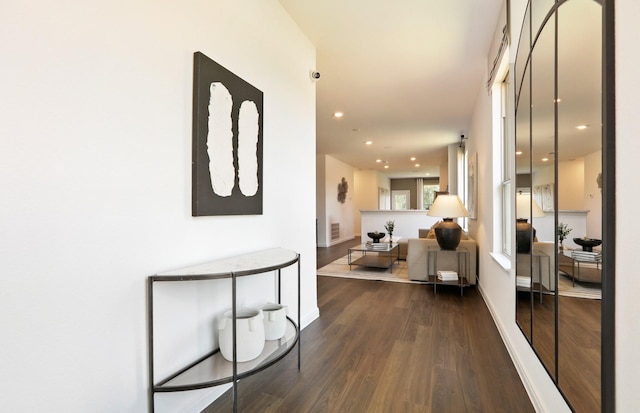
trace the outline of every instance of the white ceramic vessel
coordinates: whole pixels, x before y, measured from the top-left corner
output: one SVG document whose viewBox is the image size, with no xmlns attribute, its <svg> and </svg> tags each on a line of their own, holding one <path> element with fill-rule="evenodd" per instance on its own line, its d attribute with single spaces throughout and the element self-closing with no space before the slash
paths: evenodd
<svg viewBox="0 0 640 413">
<path fill-rule="evenodd" d="M 286 331 L 286 324 L 287 306 L 282 305 L 280 304 L 268 303 L 262 307 L 262 309 L 264 315 L 265 337 L 266 340 L 277 340 L 283 337 Z"/>
<path fill-rule="evenodd" d="M 264 349 L 265 341 L 265 330 L 263 320 L 263 314 L 261 310 L 247 308 L 237 310 L 236 330 L 237 338 L 236 342 L 237 362 L 244 362 L 252 360 L 258 357 Z M 218 322 L 220 352 L 225 359 L 229 361 L 233 361 L 233 333 L 232 310 L 225 312 L 223 318 Z"/>
</svg>

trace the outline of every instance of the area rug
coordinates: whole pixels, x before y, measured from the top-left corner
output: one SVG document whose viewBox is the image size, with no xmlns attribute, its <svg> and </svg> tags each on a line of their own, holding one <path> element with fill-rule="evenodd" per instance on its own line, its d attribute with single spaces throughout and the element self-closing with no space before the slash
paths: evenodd
<svg viewBox="0 0 640 413">
<path fill-rule="evenodd" d="M 407 262 L 403 260 L 396 261 L 392 267 L 392 272 L 388 269 L 364 267 L 356 265 L 352 265 L 350 270 L 348 263 L 348 256 L 345 256 L 317 270 L 317 275 L 346 278 L 351 278 L 375 281 L 383 281 L 407 283 L 425 284 L 423 282 L 408 280 Z"/>
<path fill-rule="evenodd" d="M 359 279 L 375 281 L 383 281 L 422 284 L 425 282 L 409 280 L 408 275 L 407 264 L 405 260 L 396 261 L 393 266 L 391 272 L 387 269 L 382 269 L 365 267 L 354 265 L 350 269 L 348 263 L 348 256 L 345 256 L 317 270 L 317 275 L 324 276 Z M 574 287 L 570 278 L 560 274 L 558 291 L 561 296 L 590 299 L 601 299 L 601 290 L 600 285 L 596 284 L 576 282 Z"/>
<path fill-rule="evenodd" d="M 572 284 L 572 280 L 561 273 L 558 278 L 559 278 L 558 293 L 562 296 L 578 298 L 592 299 L 596 299 L 600 300 L 602 295 L 601 290 L 601 286 L 598 284 L 576 282 L 574 287 Z"/>
</svg>

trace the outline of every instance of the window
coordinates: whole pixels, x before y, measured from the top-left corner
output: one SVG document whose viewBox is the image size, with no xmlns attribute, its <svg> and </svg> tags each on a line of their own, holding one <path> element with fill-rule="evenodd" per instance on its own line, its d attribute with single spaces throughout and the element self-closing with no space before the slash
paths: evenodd
<svg viewBox="0 0 640 413">
<path fill-rule="evenodd" d="M 439 184 L 423 184 L 423 205 L 424 209 L 429 209 L 433 203 L 435 199 L 436 192 L 440 191 L 439 190 Z"/>
<path fill-rule="evenodd" d="M 408 210 L 410 203 L 410 190 L 392 190 L 392 201 L 391 210 Z"/>
<path fill-rule="evenodd" d="M 514 190 L 515 180 L 513 179 L 514 171 L 512 133 L 510 128 L 511 96 L 509 92 L 510 84 L 509 80 L 508 59 L 508 46 L 501 58 L 491 89 L 492 121 L 492 145 L 493 159 L 497 160 L 492 166 L 492 180 L 494 191 L 492 195 L 493 201 L 493 228 L 492 251 L 499 262 L 506 262 L 507 257 L 511 257 L 513 253 L 512 249 L 515 220 L 513 213 L 515 197 Z"/>
<path fill-rule="evenodd" d="M 512 169 L 511 140 L 508 131 L 508 74 L 500 84 L 500 129 L 502 160 L 502 176 L 501 185 L 502 189 L 501 193 L 502 203 L 502 252 L 506 255 L 511 255 L 512 233 L 512 229 L 514 220 L 511 214 L 513 200 L 512 191 Z"/>
</svg>

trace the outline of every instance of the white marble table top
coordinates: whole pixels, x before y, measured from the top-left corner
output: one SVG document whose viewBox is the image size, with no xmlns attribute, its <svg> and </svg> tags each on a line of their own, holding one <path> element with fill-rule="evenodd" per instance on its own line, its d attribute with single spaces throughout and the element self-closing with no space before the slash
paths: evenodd
<svg viewBox="0 0 640 413">
<path fill-rule="evenodd" d="M 244 254 L 239 256 L 222 259 L 168 271 L 157 274 L 156 278 L 166 277 L 187 276 L 230 276 L 233 272 L 240 275 L 255 274 L 286 266 L 291 264 L 297 260 L 298 254 L 293 251 L 281 248 L 275 248 Z"/>
</svg>

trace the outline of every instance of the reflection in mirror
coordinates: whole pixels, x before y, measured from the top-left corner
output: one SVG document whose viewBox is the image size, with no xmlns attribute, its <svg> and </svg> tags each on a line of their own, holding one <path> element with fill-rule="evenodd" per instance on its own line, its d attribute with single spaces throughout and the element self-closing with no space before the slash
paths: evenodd
<svg viewBox="0 0 640 413">
<path fill-rule="evenodd" d="M 535 29 L 542 27 L 545 18 L 553 7 L 555 0 L 533 0 L 531 15 L 532 13 L 531 22 L 531 26 Z"/>
<path fill-rule="evenodd" d="M 598 178 L 602 171 L 601 73 L 601 5 L 593 0 L 571 0 L 558 8 L 558 91 L 561 101 L 558 106 L 558 205 L 560 212 L 558 220 L 571 230 L 561 244 L 563 249 L 559 252 L 559 281 L 599 296 L 601 283 L 601 246 L 593 247 L 590 254 L 573 240 L 584 238 L 602 239 L 602 195 Z M 601 300 L 560 295 L 558 307 L 558 384 L 576 412 L 599 412 L 601 403 L 600 363 L 601 359 Z"/>
<path fill-rule="evenodd" d="M 516 141 L 515 145 L 516 191 L 521 194 L 528 194 L 530 199 L 531 187 L 530 152 L 530 79 L 528 67 L 523 67 L 523 80 L 516 109 Z M 531 342 L 532 319 L 531 315 L 532 297 L 533 292 L 531 287 L 532 279 L 527 275 L 531 271 L 526 268 L 527 262 L 521 258 L 526 252 L 526 246 L 519 249 L 525 252 L 518 252 L 518 245 L 516 245 L 516 279 L 517 288 L 516 301 L 516 321 L 526 338 Z M 530 207 L 524 202 L 520 202 L 516 195 L 516 218 L 530 218 Z M 516 244 L 518 244 L 519 238 L 532 239 L 532 234 L 526 232 L 526 228 L 521 233 L 516 232 Z M 522 56 L 526 61 L 529 44 L 524 47 L 525 53 L 518 52 L 518 56 Z"/>
<path fill-rule="evenodd" d="M 555 294 L 555 272 L 550 270 L 555 267 L 555 182 L 555 45 L 556 15 L 553 13 L 542 28 L 533 46 L 531 71 L 532 81 L 531 104 L 531 157 L 532 199 L 544 213 L 532 217 L 531 224 L 537 230 L 529 260 L 532 266 L 531 270 L 534 286 L 540 296 L 540 301 L 534 301 L 533 313 L 532 345 L 551 376 L 556 378 Z M 541 3 L 535 2 L 532 17 L 535 9 Z"/>
<path fill-rule="evenodd" d="M 527 94 L 526 99 L 520 99 L 521 88 L 524 84 L 529 85 L 529 81 L 523 82 L 525 74 L 525 67 L 527 66 L 530 49 L 530 42 L 531 38 L 530 27 L 530 17 L 529 8 L 527 8 L 523 22 L 517 54 L 514 71 L 516 98 L 516 112 L 519 112 L 517 108 L 519 101 L 528 102 L 524 105 L 528 107 L 529 98 Z"/>
<path fill-rule="evenodd" d="M 585 412 L 600 411 L 602 398 L 601 367 L 602 330 L 601 317 L 603 305 L 611 307 L 601 301 L 601 292 L 603 260 L 600 245 L 603 231 L 602 162 L 602 8 L 598 0 L 568 0 L 561 2 L 538 0 L 533 3 L 534 10 L 527 12 L 515 64 L 516 81 L 521 80 L 521 87 L 516 89 L 516 146 L 517 202 L 527 198 L 524 205 L 515 207 L 518 218 L 529 218 L 535 233 L 531 247 L 521 247 L 516 255 L 516 321 L 545 367 L 574 411 Z M 533 237 L 533 230 L 529 229 L 527 237 Z M 525 228 L 520 221 L 515 228 Z"/>
</svg>

